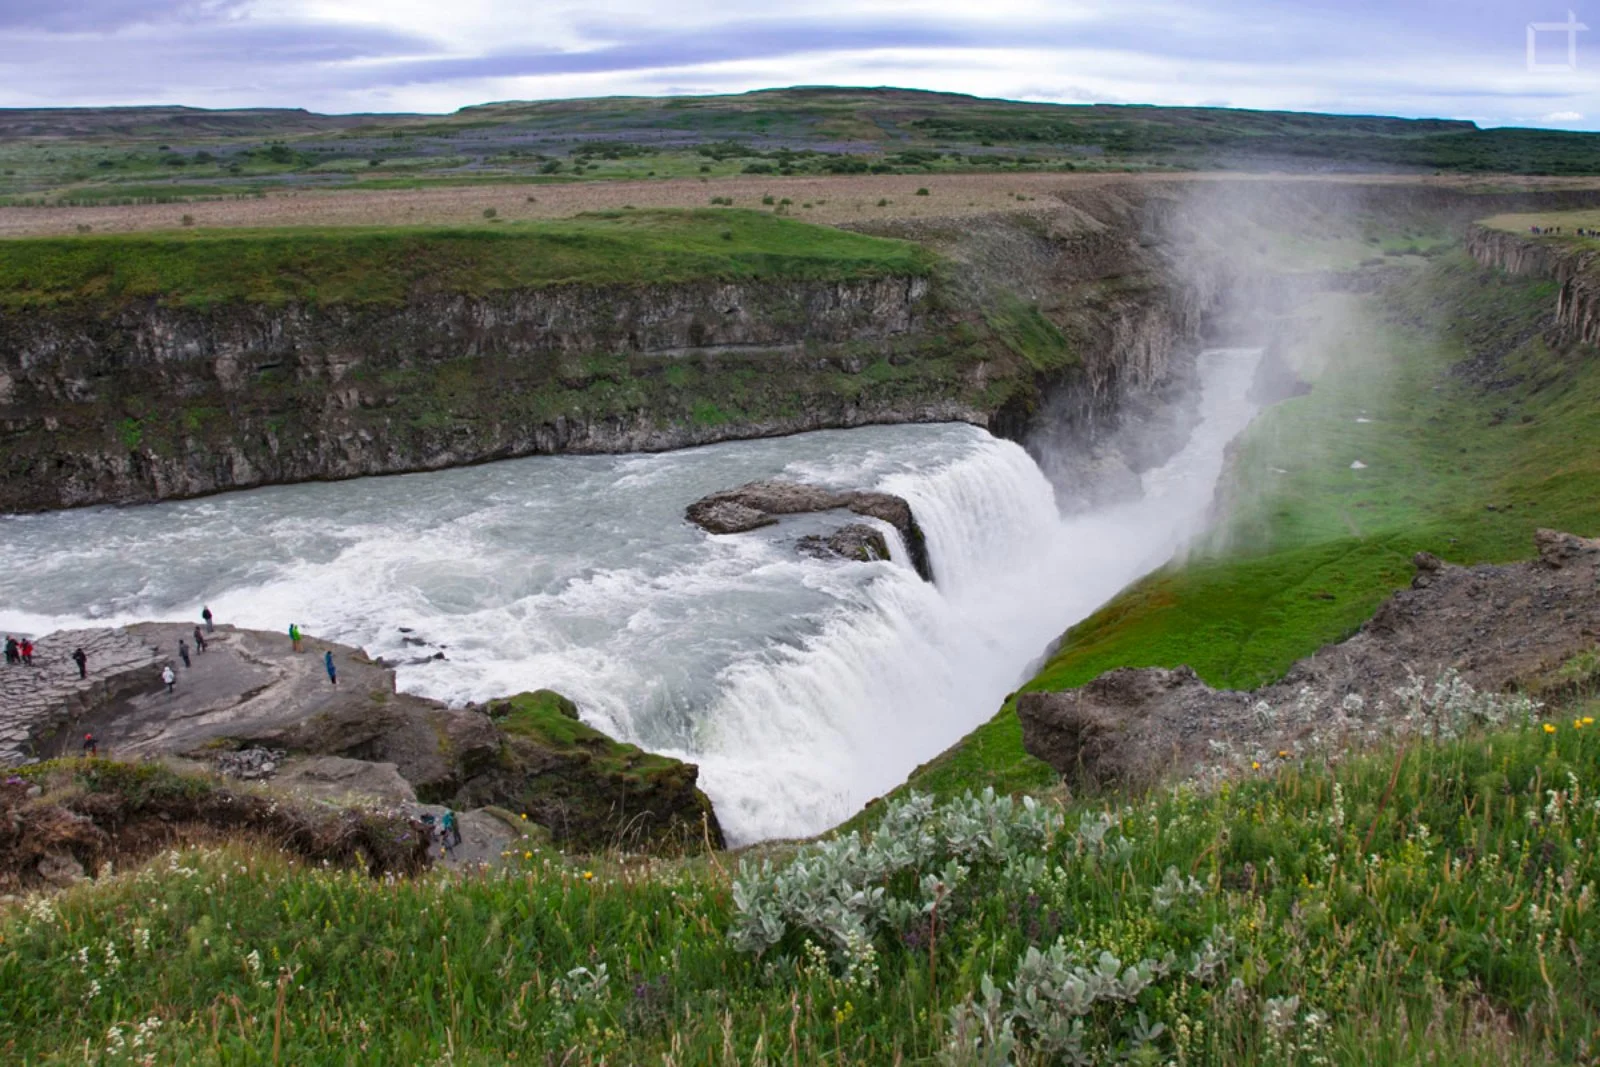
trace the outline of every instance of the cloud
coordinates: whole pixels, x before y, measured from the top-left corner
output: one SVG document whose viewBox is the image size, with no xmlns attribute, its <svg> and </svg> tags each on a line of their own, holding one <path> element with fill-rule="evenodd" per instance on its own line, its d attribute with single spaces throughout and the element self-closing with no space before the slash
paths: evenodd
<svg viewBox="0 0 1600 1067">
<path fill-rule="evenodd" d="M 1306 0 L 1291 6 L 1276 0 L 1124 0 L 1114 7 L 1086 0 L 843 0 L 701 1 L 669 8 L 654 0 L 546 0 L 523 6 L 495 0 L 153 0 L 0 0 L 0 106 L 174 102 L 208 106 L 302 106 L 321 111 L 446 110 L 491 99 L 668 93 L 696 87 L 730 91 L 793 84 L 883 84 L 1060 102 L 1139 102 L 1194 105 L 1225 100 L 1237 106 L 1469 118 L 1493 124 L 1529 115 L 1569 128 L 1600 109 L 1600 85 L 1587 82 L 1589 66 L 1600 65 L 1600 34 L 1579 39 L 1579 72 L 1569 75 L 1529 73 L 1524 60 L 1524 24 L 1540 15 L 1518 0 L 1406 0 Z"/>
<path fill-rule="evenodd" d="M 197 23 L 228 18 L 238 13 L 248 0 L 50 0 L 44 4 L 22 1 L 0 7 L 0 30 L 45 30 L 59 33 L 86 34 L 113 31 L 134 25 L 172 23 Z"/>
</svg>

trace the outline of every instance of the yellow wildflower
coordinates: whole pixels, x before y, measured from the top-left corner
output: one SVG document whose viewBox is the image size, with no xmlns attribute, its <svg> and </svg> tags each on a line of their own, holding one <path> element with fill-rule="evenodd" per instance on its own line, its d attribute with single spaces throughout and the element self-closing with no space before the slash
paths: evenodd
<svg viewBox="0 0 1600 1067">
<path fill-rule="evenodd" d="M 1593 716 L 1584 716 L 1581 721 L 1585 725 L 1593 725 L 1595 721 Z"/>
<path fill-rule="evenodd" d="M 1556 727 L 1550 723 L 1544 723 L 1543 728 L 1544 732 L 1548 734 L 1552 734 L 1556 732 Z"/>
<path fill-rule="evenodd" d="M 583 877 L 585 881 L 589 881 L 593 880 L 594 876 L 593 872 L 589 870 L 583 871 Z"/>
<path fill-rule="evenodd" d="M 524 851 L 524 859 L 532 859 L 532 851 Z"/>
<path fill-rule="evenodd" d="M 1259 761 L 1252 761 L 1251 766 L 1252 770 L 1259 770 L 1261 765 L 1260 765 Z"/>
<path fill-rule="evenodd" d="M 1279 750 L 1278 754 L 1279 758 L 1288 758 L 1289 754 L 1287 750 Z"/>
</svg>

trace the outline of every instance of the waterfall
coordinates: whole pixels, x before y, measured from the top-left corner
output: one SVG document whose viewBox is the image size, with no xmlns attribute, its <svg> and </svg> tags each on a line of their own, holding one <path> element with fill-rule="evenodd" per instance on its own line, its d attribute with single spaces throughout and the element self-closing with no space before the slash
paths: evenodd
<svg viewBox="0 0 1600 1067">
<path fill-rule="evenodd" d="M 281 487 L 140 507 L 0 517 L 9 566 L 0 573 L 0 628 L 20 633 L 148 619 L 192 618 L 208 603 L 221 621 L 280 633 L 289 624 L 397 661 L 401 689 L 459 704 L 547 686 L 573 697 L 590 723 L 644 747 L 694 761 L 732 842 L 811 834 L 838 823 L 993 714 L 1052 639 L 1183 545 L 1202 526 L 1228 442 L 1247 422 L 1255 352 L 1212 351 L 1201 356 L 1201 420 L 1186 447 L 1163 468 L 1145 473 L 1139 500 L 1063 520 L 1050 483 L 1022 448 L 967 425 L 884 426 L 733 443 L 660 455 L 538 457 L 433 473 Z M 936 583 L 919 580 L 893 530 L 884 525 L 895 559 L 870 563 L 810 559 L 795 551 L 797 538 L 846 519 L 803 515 L 751 533 L 713 538 L 683 521 L 683 507 L 708 492 L 771 476 L 897 493 L 910 501 L 931 551 Z"/>
</svg>

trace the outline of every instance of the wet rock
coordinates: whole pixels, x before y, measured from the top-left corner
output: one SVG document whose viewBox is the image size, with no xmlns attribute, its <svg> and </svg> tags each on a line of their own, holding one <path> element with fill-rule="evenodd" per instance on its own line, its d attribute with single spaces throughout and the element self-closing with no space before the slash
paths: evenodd
<svg viewBox="0 0 1600 1067">
<path fill-rule="evenodd" d="M 801 552 L 815 558 L 827 558 L 834 557 L 863 562 L 890 559 L 888 544 L 880 530 L 863 524 L 850 524 L 828 535 L 808 535 L 799 539 L 798 546 Z"/>
<path fill-rule="evenodd" d="M 763 511 L 731 500 L 702 500 L 688 506 L 687 516 L 690 521 L 713 534 L 734 534 L 776 524 L 777 519 Z"/>
<path fill-rule="evenodd" d="M 924 580 L 933 581 L 932 569 L 924 536 L 908 502 L 896 495 L 874 491 L 838 490 L 796 482 L 765 480 L 711 494 L 689 505 L 685 514 L 689 521 L 712 533 L 740 532 L 776 522 L 774 516 L 847 510 L 861 516 L 878 519 L 894 527 L 906 546 L 912 566 Z"/>
</svg>

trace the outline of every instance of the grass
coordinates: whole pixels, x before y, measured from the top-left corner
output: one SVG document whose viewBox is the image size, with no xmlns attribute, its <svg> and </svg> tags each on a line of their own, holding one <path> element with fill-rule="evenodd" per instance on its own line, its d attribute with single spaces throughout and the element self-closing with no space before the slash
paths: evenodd
<svg viewBox="0 0 1600 1067">
<path fill-rule="evenodd" d="M 1159 794 L 1112 809 L 1108 848 L 1088 850 L 1075 829 L 1100 806 L 1074 804 L 1032 874 L 998 878 L 974 862 L 971 886 L 943 898 L 936 942 L 920 927 L 875 940 L 875 975 L 844 975 L 795 933 L 761 959 L 736 952 L 723 937 L 737 912 L 728 875 L 704 860 L 644 864 L 613 857 L 579 862 L 529 848 L 501 873 L 436 872 L 413 881 L 383 882 L 241 846 L 169 852 L 148 866 L 51 898 L 0 906 L 0 1054 L 17 1063 L 752 1063 L 931 1063 L 952 1040 L 947 1014 L 989 977 L 1004 991 L 1024 950 L 1063 939 L 1075 957 L 1110 951 L 1125 961 L 1175 954 L 1176 968 L 1133 1003 L 1086 1019 L 1090 1039 L 1131 1023 L 1135 1010 L 1162 1026 L 1150 1062 L 1226 1064 L 1578 1062 L 1600 1041 L 1600 922 L 1592 841 L 1600 830 L 1600 740 L 1568 715 L 1549 733 L 1538 725 L 1446 744 L 1424 743 L 1335 767 L 1282 765 L 1211 795 Z M 1205 980 L 1183 975 L 1206 940 L 1234 945 Z M 1152 891 L 1173 869 L 1196 880 L 1175 904 L 1159 905 Z M 1277 1029 L 1264 1021 L 1268 1003 L 1288 1020 Z"/>
<path fill-rule="evenodd" d="M 396 304 L 427 293 L 482 293 L 506 289 L 575 284 L 666 284 L 706 279 L 737 281 L 776 279 L 842 281 L 891 275 L 922 275 L 932 270 L 932 256 L 911 243 L 870 237 L 753 212 L 700 210 L 599 213 L 566 220 L 446 229 L 388 228 L 180 232 L 158 235 L 20 239 L 6 242 L 0 262 L 0 307 L 13 310 L 77 303 L 99 306 L 147 298 L 190 307 L 229 303 Z"/>
<path fill-rule="evenodd" d="M 1589 444 L 1600 435 L 1600 364 L 1589 351 L 1552 352 L 1538 334 L 1557 297 L 1553 283 L 1488 273 L 1458 253 L 1436 258 L 1384 297 L 1338 295 L 1308 309 L 1294 333 L 1304 339 L 1287 356 L 1313 389 L 1264 412 L 1241 439 L 1228 477 L 1229 519 L 1188 558 L 1146 577 L 1074 628 L 1025 689 L 1056 690 L 1077 686 L 1116 666 L 1190 666 L 1213 687 L 1253 688 L 1279 678 L 1296 660 L 1352 633 L 1392 591 L 1411 579 L 1411 556 L 1423 549 L 1456 563 L 1503 562 L 1530 556 L 1534 529 L 1545 525 L 1586 535 L 1600 534 L 1600 455 Z M 912 775 L 908 785 L 944 796 L 985 781 L 1007 789 L 1035 789 L 1051 779 L 1049 769 L 1023 751 L 1020 726 L 1009 703 L 968 738 Z"/>
</svg>

